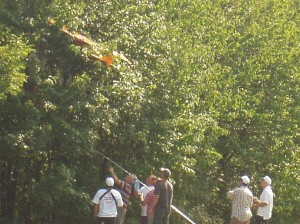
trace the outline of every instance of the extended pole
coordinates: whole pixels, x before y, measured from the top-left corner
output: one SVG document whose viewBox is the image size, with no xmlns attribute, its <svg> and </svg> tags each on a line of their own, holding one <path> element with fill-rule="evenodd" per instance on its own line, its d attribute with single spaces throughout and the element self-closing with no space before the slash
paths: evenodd
<svg viewBox="0 0 300 224">
<path fill-rule="evenodd" d="M 129 175 L 131 175 L 131 173 L 126 170 L 112 160 L 103 154 L 104 153 L 98 152 L 100 155 L 109 161 L 122 170 Z"/>
<path fill-rule="evenodd" d="M 197 224 L 194 222 L 188 217 L 173 205 L 171 205 L 171 208 L 185 219 L 188 221 L 192 224 Z M 122 170 L 127 174 L 130 175 L 132 174 L 126 170 L 115 162 L 103 154 L 104 153 L 99 152 L 100 155 L 109 161 Z M 148 186 L 141 181 L 137 179 L 137 181 L 145 187 L 149 189 L 150 190 Z"/>
</svg>

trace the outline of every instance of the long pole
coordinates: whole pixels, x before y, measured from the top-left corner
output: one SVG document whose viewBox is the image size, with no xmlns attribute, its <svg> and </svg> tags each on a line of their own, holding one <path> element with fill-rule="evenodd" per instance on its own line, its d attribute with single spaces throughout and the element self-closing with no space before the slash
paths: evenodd
<svg viewBox="0 0 300 224">
<path fill-rule="evenodd" d="M 132 174 L 126 170 L 115 162 L 103 154 L 104 153 L 98 152 L 100 155 L 109 161 L 122 170 L 127 174 L 130 175 Z"/>
<path fill-rule="evenodd" d="M 193 224 L 197 224 L 194 222 L 187 216 L 177 208 L 173 205 L 171 205 L 171 208 L 185 219 L 190 223 Z M 112 163 L 117 167 L 125 172 L 126 174 L 131 175 L 131 173 L 126 170 L 115 162 L 103 154 L 104 153 L 98 152 L 100 155 Z M 141 181 L 140 180 L 136 180 L 140 183 L 145 187 L 149 189 L 150 190 L 148 186 Z"/>
</svg>

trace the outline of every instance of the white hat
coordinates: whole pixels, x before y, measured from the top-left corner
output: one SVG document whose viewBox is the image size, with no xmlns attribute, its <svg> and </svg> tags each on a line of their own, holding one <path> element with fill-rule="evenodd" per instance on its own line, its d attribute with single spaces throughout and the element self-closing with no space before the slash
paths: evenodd
<svg viewBox="0 0 300 224">
<path fill-rule="evenodd" d="M 271 185 L 272 181 L 270 177 L 268 176 L 264 176 L 266 177 L 261 178 L 261 180 L 265 180 L 268 185 Z"/>
<path fill-rule="evenodd" d="M 160 171 L 167 175 L 169 178 L 171 175 L 171 171 L 167 168 L 160 168 Z"/>
<path fill-rule="evenodd" d="M 107 186 L 110 187 L 114 186 L 114 179 L 111 177 L 106 178 L 106 182 L 105 180 Z"/>
<path fill-rule="evenodd" d="M 244 184 L 249 184 L 250 182 L 250 181 L 249 177 L 245 175 L 246 176 L 242 176 L 240 177 Z"/>
</svg>

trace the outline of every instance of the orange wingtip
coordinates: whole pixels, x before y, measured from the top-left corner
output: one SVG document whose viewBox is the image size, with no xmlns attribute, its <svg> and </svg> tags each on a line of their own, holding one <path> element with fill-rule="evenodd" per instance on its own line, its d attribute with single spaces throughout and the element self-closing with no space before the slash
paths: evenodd
<svg viewBox="0 0 300 224">
<path fill-rule="evenodd" d="M 112 65 L 114 60 L 114 56 L 112 55 L 107 55 L 102 57 L 101 55 L 97 56 L 99 55 L 92 54 L 88 57 L 92 60 L 95 61 L 101 61 L 105 63 L 107 67 Z"/>
<path fill-rule="evenodd" d="M 111 66 L 114 60 L 114 56 L 112 55 L 105 55 L 107 56 L 103 56 L 101 59 L 104 63 L 105 61 L 105 63 L 107 67 Z"/>
</svg>

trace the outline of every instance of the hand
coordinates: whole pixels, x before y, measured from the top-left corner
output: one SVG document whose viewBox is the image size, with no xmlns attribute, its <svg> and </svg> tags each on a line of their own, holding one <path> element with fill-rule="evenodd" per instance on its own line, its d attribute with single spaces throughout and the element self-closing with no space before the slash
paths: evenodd
<svg viewBox="0 0 300 224">
<path fill-rule="evenodd" d="M 137 193 L 141 200 L 143 200 L 143 193 L 137 192 L 139 193 Z"/>
<path fill-rule="evenodd" d="M 254 203 L 258 203 L 259 201 L 260 200 L 256 197 L 253 198 Z"/>
<path fill-rule="evenodd" d="M 107 171 L 108 171 L 111 175 L 114 171 L 113 167 L 109 166 L 111 167 L 108 167 Z"/>
</svg>

